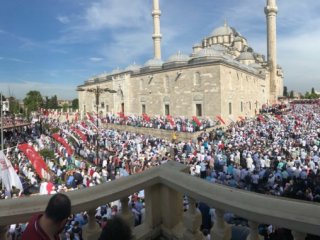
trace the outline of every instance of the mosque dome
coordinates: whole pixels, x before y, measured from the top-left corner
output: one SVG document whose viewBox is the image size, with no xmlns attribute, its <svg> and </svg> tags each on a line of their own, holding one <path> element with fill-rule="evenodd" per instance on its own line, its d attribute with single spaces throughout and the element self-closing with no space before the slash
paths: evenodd
<svg viewBox="0 0 320 240">
<path fill-rule="evenodd" d="M 140 70 L 141 66 L 135 63 L 134 63 L 130 65 L 125 68 L 126 71 L 131 71 L 135 72 Z"/>
<path fill-rule="evenodd" d="M 144 67 L 162 67 L 163 61 L 160 59 L 156 59 L 155 58 L 148 60 L 144 65 Z"/>
<path fill-rule="evenodd" d="M 239 60 L 255 60 L 254 56 L 253 56 L 252 52 L 242 52 L 238 58 L 236 59 Z"/>
<path fill-rule="evenodd" d="M 167 63 L 176 62 L 188 62 L 190 58 L 189 57 L 188 55 L 182 54 L 180 51 L 175 54 L 169 57 L 167 61 L 166 61 Z"/>
<path fill-rule="evenodd" d="M 235 29 L 234 29 L 227 25 L 227 23 L 226 23 L 222 26 L 217 28 L 212 31 L 211 36 L 223 36 L 232 34 L 237 35 Z"/>
</svg>

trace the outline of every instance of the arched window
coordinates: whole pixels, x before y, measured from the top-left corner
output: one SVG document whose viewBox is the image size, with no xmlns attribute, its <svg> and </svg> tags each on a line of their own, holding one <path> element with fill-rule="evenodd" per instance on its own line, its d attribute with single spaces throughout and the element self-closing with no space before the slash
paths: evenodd
<svg viewBox="0 0 320 240">
<path fill-rule="evenodd" d="M 199 72 L 196 72 L 194 75 L 194 85 L 199 86 L 201 86 L 201 77 Z"/>
<path fill-rule="evenodd" d="M 166 93 L 170 92 L 170 80 L 168 75 L 166 76 L 165 77 L 164 84 L 164 88 Z"/>
<path fill-rule="evenodd" d="M 140 90 L 143 90 L 144 88 L 144 79 L 140 79 Z"/>
</svg>

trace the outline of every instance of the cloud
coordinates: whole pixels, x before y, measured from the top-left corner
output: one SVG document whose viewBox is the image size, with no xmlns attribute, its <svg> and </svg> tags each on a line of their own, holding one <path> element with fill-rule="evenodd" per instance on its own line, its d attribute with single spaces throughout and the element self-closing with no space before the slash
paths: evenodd
<svg viewBox="0 0 320 240">
<path fill-rule="evenodd" d="M 147 22 L 150 15 L 150 10 L 146 4 L 145 0 L 134 0 L 136 1 L 128 0 L 121 0 L 123 1 L 115 0 L 100 0 L 102 1 L 92 3 L 85 11 L 84 18 L 85 23 L 88 30 L 93 30 L 110 29 L 122 27 L 129 28 L 135 28 L 144 24 L 146 20 Z"/>
<path fill-rule="evenodd" d="M 66 24 L 70 22 L 70 21 L 69 17 L 65 16 L 58 16 L 56 19 L 63 24 Z"/>
<path fill-rule="evenodd" d="M 104 60 L 104 58 L 98 57 L 92 57 L 88 59 L 92 62 L 99 62 L 103 60 Z"/>
<path fill-rule="evenodd" d="M 152 24 L 152 20 L 150 16 L 151 8 L 146 4 L 145 0 L 134 0 L 136 1 L 128 0 L 100 0 L 84 5 L 81 13 L 74 17 L 72 22 L 70 21 L 67 27 L 62 31 L 60 36 L 56 39 L 51 40 L 50 43 L 57 44 L 76 44 L 94 42 L 99 42 L 103 38 L 113 38 L 114 32 L 118 32 L 120 28 L 123 31 L 139 31 L 145 29 L 147 24 L 148 26 Z"/>
</svg>

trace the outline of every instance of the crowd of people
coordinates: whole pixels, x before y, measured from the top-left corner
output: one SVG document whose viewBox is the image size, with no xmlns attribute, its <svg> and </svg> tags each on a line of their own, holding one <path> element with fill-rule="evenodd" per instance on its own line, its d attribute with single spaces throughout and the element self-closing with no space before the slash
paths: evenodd
<svg viewBox="0 0 320 240">
<path fill-rule="evenodd" d="M 154 166 L 160 165 L 169 160 L 174 160 L 189 166 L 191 175 L 198 176 L 214 184 L 223 184 L 248 191 L 309 201 L 320 202 L 320 171 L 318 166 L 320 157 L 320 109 L 317 103 L 298 103 L 293 105 L 286 111 L 275 111 L 252 118 L 231 123 L 226 129 L 219 128 L 211 132 L 203 130 L 197 139 L 192 139 L 187 142 L 176 140 L 171 142 L 153 137 L 109 129 L 100 129 L 97 136 L 97 129 L 91 124 L 75 123 L 71 124 L 48 118 L 43 118 L 42 129 L 33 124 L 22 131 L 13 129 L 5 143 L 8 149 L 6 153 L 23 180 L 24 190 L 13 189 L 2 192 L 2 196 L 6 198 L 34 194 L 54 194 L 92 186 L 143 171 Z M 14 146 L 27 141 L 38 151 L 49 149 L 55 153 L 54 158 L 45 159 L 52 174 L 52 179 L 49 183 L 39 178 L 27 158 Z M 80 234 L 82 228 L 86 223 L 86 213 L 79 213 L 69 219 L 64 230 L 64 238 L 69 239 Z M 101 226 L 109 219 L 121 212 L 121 205 L 118 201 L 101 206 L 97 210 L 96 218 Z M 135 226 L 144 221 L 144 201 L 143 191 L 132 196 L 129 204 L 135 217 Z M 210 208 L 203 203 L 198 204 L 203 217 L 201 228 L 206 235 L 214 223 L 215 219 L 214 209 Z M 289 233 L 271 225 L 262 225 L 259 229 L 266 239 L 285 239 L 278 236 L 287 237 Z M 60 135 L 69 141 L 75 151 L 75 155 L 68 155 L 66 149 L 50 137 L 52 129 L 58 129 Z M 73 140 L 69 137 L 73 126 L 85 132 L 86 140 Z M 225 217 L 229 223 L 234 223 L 240 219 L 228 212 Z M 10 227 L 11 232 L 16 235 L 24 228 L 23 224 Z M 186 196 L 184 203 L 187 209 L 188 201 Z M 107 120 L 111 123 L 118 123 L 111 120 Z"/>
<path fill-rule="evenodd" d="M 146 115 L 139 116 L 133 115 L 127 116 L 111 114 L 107 114 L 106 118 L 106 122 L 109 123 L 121 125 L 127 125 L 137 127 L 153 128 L 157 129 L 174 130 L 180 132 L 196 132 L 201 131 L 205 129 L 213 127 L 219 124 L 219 121 L 215 121 L 208 118 L 199 119 L 196 117 L 189 119 L 185 117 L 172 117 L 158 116 L 150 117 Z"/>
<path fill-rule="evenodd" d="M 2 119 L 2 124 L 4 129 L 7 128 L 9 128 L 21 125 L 25 125 L 29 123 L 30 122 L 26 119 L 21 117 L 7 116 L 3 116 Z"/>
</svg>

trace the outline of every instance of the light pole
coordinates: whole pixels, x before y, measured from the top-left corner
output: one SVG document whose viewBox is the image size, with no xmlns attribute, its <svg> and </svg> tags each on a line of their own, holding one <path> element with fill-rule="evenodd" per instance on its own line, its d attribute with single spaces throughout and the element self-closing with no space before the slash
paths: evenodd
<svg viewBox="0 0 320 240">
<path fill-rule="evenodd" d="M 96 140 L 96 157 L 98 160 L 99 148 L 99 144 L 98 140 L 99 132 L 99 128 L 98 124 L 99 124 L 98 118 L 99 112 L 98 113 L 99 109 L 100 95 L 101 94 L 105 92 L 111 93 L 115 93 L 118 91 L 107 88 L 101 88 L 98 86 L 94 87 L 96 88 L 78 88 L 77 91 L 84 91 L 92 93 L 95 95 L 96 111 L 97 115 L 96 122 L 97 129 Z"/>
</svg>

